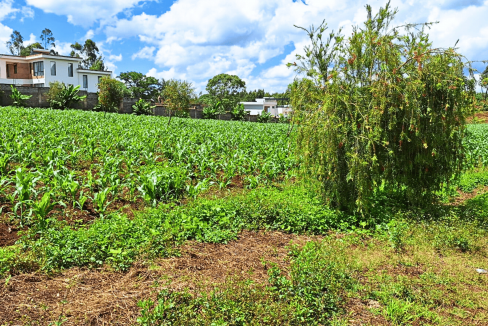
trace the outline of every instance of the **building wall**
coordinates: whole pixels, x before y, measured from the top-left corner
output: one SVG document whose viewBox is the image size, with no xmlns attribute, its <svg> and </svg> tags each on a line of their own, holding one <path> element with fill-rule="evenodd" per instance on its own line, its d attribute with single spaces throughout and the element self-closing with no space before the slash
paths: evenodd
<svg viewBox="0 0 488 326">
<path fill-rule="evenodd" d="M 107 76 L 107 74 L 92 72 L 87 72 L 79 71 L 78 74 L 78 85 L 82 85 L 80 89 L 90 92 L 97 92 L 98 90 L 98 77 L 102 77 Z M 88 88 L 83 88 L 83 75 L 86 75 L 88 79 Z"/>
<path fill-rule="evenodd" d="M 7 64 L 6 67 L 8 72 L 7 75 L 9 79 L 30 79 L 31 75 L 30 68 L 28 63 L 17 63 L 17 74 L 13 73 L 16 71 L 15 70 L 14 64 Z"/>
<path fill-rule="evenodd" d="M 58 81 L 67 85 L 71 84 L 76 86 L 78 81 L 76 68 L 77 70 L 78 63 L 75 61 L 70 62 L 65 60 L 45 59 L 44 62 L 45 87 L 49 87 L 50 82 Z M 51 61 L 56 62 L 56 75 L 51 75 Z M 68 72 L 68 66 L 69 62 L 73 64 L 73 77 L 69 77 Z"/>
</svg>

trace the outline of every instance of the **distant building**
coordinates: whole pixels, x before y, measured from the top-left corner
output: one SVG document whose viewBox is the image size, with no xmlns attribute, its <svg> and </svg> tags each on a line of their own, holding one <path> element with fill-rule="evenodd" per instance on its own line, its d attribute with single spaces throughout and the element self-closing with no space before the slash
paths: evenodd
<svg viewBox="0 0 488 326">
<path fill-rule="evenodd" d="M 99 71 L 83 69 L 79 67 L 82 59 L 73 57 L 50 54 L 49 50 L 38 49 L 34 49 L 31 55 L 27 56 L 20 56 L 0 54 L 0 84 L 8 84 L 20 86 L 49 87 L 49 83 L 57 81 L 74 86 L 80 85 L 80 90 L 84 90 L 90 92 L 97 92 L 100 78 L 111 75 L 111 71 Z"/>
<path fill-rule="evenodd" d="M 264 112 L 268 112 L 273 116 L 279 116 L 279 114 L 287 115 L 291 113 L 291 109 L 289 105 L 283 106 L 278 106 L 275 98 L 266 97 L 262 98 L 257 98 L 255 102 L 240 102 L 240 104 L 244 104 L 245 110 L 250 112 L 250 115 L 260 115 Z"/>
</svg>

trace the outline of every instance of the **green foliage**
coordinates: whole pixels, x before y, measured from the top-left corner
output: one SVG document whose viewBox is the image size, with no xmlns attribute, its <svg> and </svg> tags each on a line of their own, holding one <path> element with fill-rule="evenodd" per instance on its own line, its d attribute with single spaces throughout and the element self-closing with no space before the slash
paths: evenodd
<svg viewBox="0 0 488 326">
<path fill-rule="evenodd" d="M 50 88 L 47 97 L 50 104 L 51 108 L 56 109 L 60 109 L 62 110 L 71 108 L 71 105 L 85 99 L 87 95 L 83 96 L 77 96 L 81 85 L 74 86 L 70 84 L 67 88 L 64 83 L 56 82 L 50 83 Z"/>
<path fill-rule="evenodd" d="M 303 249 L 294 249 L 291 266 L 291 271 L 289 275 L 284 275 L 276 266 L 272 266 L 268 273 L 270 286 L 265 287 L 250 281 L 230 281 L 208 293 L 204 292 L 197 296 L 193 296 L 187 292 L 176 292 L 168 290 L 164 290 L 159 293 L 157 304 L 151 300 L 140 301 L 138 305 L 142 308 L 141 315 L 137 322 L 141 325 L 291 325 L 303 324 L 308 325 L 328 325 L 329 321 L 340 309 L 343 301 L 340 293 L 351 285 L 344 263 L 339 259 L 337 254 L 328 249 L 325 243 L 309 242 Z"/>
<path fill-rule="evenodd" d="M 45 30 L 42 30 L 40 38 L 43 43 L 44 41 L 44 47 L 40 47 L 46 49 L 49 47 L 47 46 L 55 47 L 55 39 L 51 30 L 47 28 L 43 29 Z"/>
<path fill-rule="evenodd" d="M 170 119 L 167 124 L 169 124 L 171 120 L 171 116 L 173 112 L 184 110 L 188 109 L 191 101 L 195 96 L 194 88 L 191 82 L 173 79 L 172 79 L 165 82 L 165 86 L 161 94 L 164 102 L 165 107 L 169 110 L 170 114 Z"/>
<path fill-rule="evenodd" d="M 488 171 L 483 171 L 481 172 L 472 172 L 461 175 L 458 185 L 459 189 L 463 191 L 464 192 L 470 192 L 474 190 L 476 188 L 480 186 L 488 186 Z"/>
<path fill-rule="evenodd" d="M 42 45 L 40 43 L 36 42 L 37 43 L 33 43 L 24 48 L 22 48 L 20 55 L 23 56 L 28 56 L 30 55 L 32 50 L 35 49 L 43 49 Z"/>
<path fill-rule="evenodd" d="M 21 55 L 22 49 L 24 48 L 23 44 L 24 40 L 22 35 L 16 30 L 14 30 L 10 36 L 10 40 L 6 42 L 6 45 L 12 55 Z"/>
<path fill-rule="evenodd" d="M 146 175 L 142 175 L 140 181 L 141 185 L 139 189 L 145 201 L 149 203 L 154 207 L 160 201 L 167 201 L 171 199 L 180 199 L 185 192 L 186 186 L 186 171 L 182 169 L 176 168 L 160 167 Z"/>
<path fill-rule="evenodd" d="M 95 70 L 105 70 L 104 61 L 103 63 L 103 58 L 95 42 L 91 39 L 87 39 L 83 45 L 82 45 L 77 42 L 69 46 L 72 48 L 70 55 L 72 57 L 82 58 L 83 60 L 81 64 L 82 68 L 86 69 Z"/>
<path fill-rule="evenodd" d="M 98 101 L 101 106 L 101 110 L 105 112 L 118 112 L 119 107 L 123 99 L 125 87 L 123 83 L 117 80 L 107 76 L 108 77 L 102 77 L 98 85 Z"/>
<path fill-rule="evenodd" d="M 133 110 L 133 114 L 138 115 L 152 115 L 153 113 L 153 108 L 154 110 L 155 106 L 151 105 L 151 103 L 143 99 L 140 99 L 132 106 Z"/>
<path fill-rule="evenodd" d="M 126 86 L 130 93 L 130 97 L 133 98 L 151 99 L 156 100 L 163 88 L 165 81 L 159 82 L 155 77 L 147 76 L 141 73 L 133 71 L 128 72 L 123 72 L 117 77 L 124 82 Z"/>
<path fill-rule="evenodd" d="M 245 120 L 245 119 L 249 112 L 245 111 L 245 108 L 243 104 L 237 104 L 231 111 L 233 121 L 234 120 L 240 121 Z"/>
<path fill-rule="evenodd" d="M 219 116 L 217 115 L 223 114 L 225 113 L 225 109 L 223 105 L 222 106 L 222 102 L 211 99 L 207 101 L 207 105 L 203 108 L 202 114 L 204 119 L 215 119 Z"/>
<path fill-rule="evenodd" d="M 407 198 L 415 204 L 430 203 L 435 192 L 441 189 L 444 183 L 459 175 L 463 165 L 463 140 L 465 132 L 465 119 L 473 112 L 475 79 L 473 75 L 465 76 L 462 71 L 467 67 L 462 56 L 453 49 L 437 49 L 432 47 L 427 35 L 421 27 L 416 33 L 414 25 L 393 28 L 389 25 L 397 12 L 390 9 L 388 4 L 373 16 L 367 5 L 369 18 L 362 27 L 353 27 L 352 35 L 347 38 L 338 33 L 322 42 L 326 28 L 325 24 L 307 31 L 313 47 L 306 49 L 306 57 L 297 57 L 309 68 L 303 69 L 314 81 L 295 82 L 292 105 L 299 123 L 298 150 L 304 157 L 304 173 L 320 183 L 324 201 L 341 209 L 351 211 L 368 209 L 369 199 L 380 186 L 394 190 L 405 186 Z"/>
<path fill-rule="evenodd" d="M 225 111 L 229 110 L 235 107 L 239 101 L 239 93 L 245 90 L 245 82 L 241 80 L 238 76 L 234 75 L 223 74 L 219 74 L 208 81 L 206 88 L 206 90 L 210 96 L 214 98 L 214 100 L 220 102 L 223 106 Z"/>
<path fill-rule="evenodd" d="M 488 166 L 488 124 L 479 124 L 475 125 L 468 125 L 466 137 L 463 140 L 463 146 L 464 144 L 466 158 L 464 163 L 466 169 L 468 169 Z"/>
<path fill-rule="evenodd" d="M 263 111 L 257 118 L 257 122 L 263 123 L 267 123 L 271 121 L 273 118 L 273 117 L 270 113 Z"/>
<path fill-rule="evenodd" d="M 10 96 L 13 102 L 13 106 L 18 107 L 24 107 L 25 105 L 25 101 L 31 98 L 33 96 L 31 95 L 22 95 L 12 84 L 11 86 L 11 94 Z"/>
</svg>

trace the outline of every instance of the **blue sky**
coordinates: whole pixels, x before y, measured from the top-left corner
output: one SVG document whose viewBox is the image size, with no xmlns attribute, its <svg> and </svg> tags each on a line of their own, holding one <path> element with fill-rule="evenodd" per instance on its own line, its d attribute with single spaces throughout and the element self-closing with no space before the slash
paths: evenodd
<svg viewBox="0 0 488 326">
<path fill-rule="evenodd" d="M 172 78 L 185 79 L 193 82 L 199 92 L 204 90 L 207 80 L 219 73 L 235 74 L 245 80 L 248 89 L 263 88 L 269 92 L 283 92 L 296 75 L 284 64 L 294 61 L 295 55 L 301 52 L 308 41 L 306 35 L 292 25 L 306 26 L 317 25 L 325 19 L 332 30 L 342 26 L 347 36 L 351 25 L 361 23 L 366 17 L 364 6 L 367 2 L 375 8 L 384 5 L 385 1 L 317 0 L 180 0 L 176 1 L 158 0 L 147 1 L 131 0 L 0 0 L 0 53 L 8 53 L 5 44 L 13 30 L 17 30 L 24 36 L 26 45 L 38 41 L 42 30 L 47 27 L 52 30 L 56 40 L 57 50 L 62 54 L 69 54 L 69 45 L 90 38 L 94 40 L 102 51 L 107 65 L 114 72 L 114 76 L 126 71 L 137 71 L 160 78 Z M 400 9 L 395 23 L 439 21 L 430 31 L 434 45 L 441 47 L 453 46 L 458 38 L 460 51 L 470 60 L 488 60 L 488 1 L 475 0 L 455 1 L 410 0 L 406 1 L 392 1 L 392 6 Z M 482 71 L 484 65 L 476 62 L 475 67 Z"/>
</svg>

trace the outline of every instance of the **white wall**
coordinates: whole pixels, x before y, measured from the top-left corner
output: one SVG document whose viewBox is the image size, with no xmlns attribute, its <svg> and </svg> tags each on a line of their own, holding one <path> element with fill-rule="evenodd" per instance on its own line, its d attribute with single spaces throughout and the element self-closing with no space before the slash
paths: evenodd
<svg viewBox="0 0 488 326">
<path fill-rule="evenodd" d="M 81 84 L 81 90 L 85 90 L 89 92 L 97 92 L 98 90 L 98 77 L 110 76 L 110 74 L 93 71 L 93 72 L 82 71 L 78 71 L 78 82 L 80 86 Z M 86 75 L 88 78 L 88 88 L 83 88 L 83 75 Z"/>
<path fill-rule="evenodd" d="M 78 61 L 71 61 L 73 65 L 73 77 L 68 77 L 68 64 L 70 61 L 52 59 L 44 59 L 44 68 L 45 82 L 45 86 L 48 87 L 50 82 L 58 81 L 63 83 L 67 85 L 71 84 L 76 86 L 78 81 L 76 69 L 78 65 Z M 51 75 L 51 61 L 56 62 L 56 76 Z"/>
</svg>

